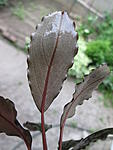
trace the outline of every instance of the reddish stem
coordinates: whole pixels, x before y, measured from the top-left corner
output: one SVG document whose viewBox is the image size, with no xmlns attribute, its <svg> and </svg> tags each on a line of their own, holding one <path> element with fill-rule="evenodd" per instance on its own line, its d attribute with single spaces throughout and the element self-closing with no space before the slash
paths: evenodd
<svg viewBox="0 0 113 150">
<path fill-rule="evenodd" d="M 50 72 L 54 58 L 58 44 L 59 36 L 61 27 L 62 19 L 64 12 L 62 12 L 60 23 L 59 27 L 58 36 L 57 37 L 55 46 L 53 52 L 51 59 L 49 64 L 47 73 L 45 83 L 44 89 L 42 97 L 41 112 L 41 122 L 42 132 L 43 146 L 43 150 L 47 150 L 47 144 L 46 139 L 45 128 L 44 123 L 45 125 L 44 120 L 44 112 L 46 99 L 47 89 L 49 78 Z"/>
<path fill-rule="evenodd" d="M 42 134 L 43 146 L 43 150 L 47 150 L 47 144 L 46 139 L 45 128 L 44 124 L 45 126 L 44 117 L 44 111 L 46 98 L 47 88 L 49 77 L 50 68 L 49 67 L 47 74 L 45 82 L 45 85 L 42 98 L 41 111 L 41 122 Z"/>
<path fill-rule="evenodd" d="M 59 141 L 59 145 L 58 150 L 62 150 L 62 144 L 63 134 L 64 126 L 62 127 L 60 127 L 60 134 Z"/>
<path fill-rule="evenodd" d="M 31 148 L 29 144 L 25 143 L 27 147 L 28 150 L 31 150 Z"/>
<path fill-rule="evenodd" d="M 44 123 L 45 125 L 44 120 L 44 111 L 42 111 L 41 116 L 41 122 L 42 134 L 43 146 L 43 150 L 47 150 L 47 144 L 46 139 L 45 128 Z"/>
</svg>

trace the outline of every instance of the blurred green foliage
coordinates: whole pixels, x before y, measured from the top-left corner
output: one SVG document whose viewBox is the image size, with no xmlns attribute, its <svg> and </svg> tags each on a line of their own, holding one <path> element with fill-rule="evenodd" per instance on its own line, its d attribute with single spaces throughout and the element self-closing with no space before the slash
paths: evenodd
<svg viewBox="0 0 113 150">
<path fill-rule="evenodd" d="M 12 7 L 12 11 L 13 15 L 17 16 L 20 20 L 24 20 L 25 16 L 25 10 L 24 6 L 22 2 L 18 2 L 17 6 L 13 8 Z"/>
<path fill-rule="evenodd" d="M 100 85 L 100 88 L 104 90 L 106 90 L 110 92 L 112 92 L 112 96 L 113 94 L 113 73 L 112 70 L 109 76 L 108 76 L 106 80 L 104 80 L 102 85 Z"/>
<path fill-rule="evenodd" d="M 24 51 L 27 52 L 31 41 L 30 37 L 26 37 L 25 40 L 25 44 Z"/>
<path fill-rule="evenodd" d="M 89 41 L 87 45 L 86 52 L 87 56 L 91 58 L 94 65 L 98 65 L 106 62 L 109 66 L 113 66 L 113 48 L 112 50 L 110 41 L 106 40 L 98 39 L 100 40 L 96 39 L 98 40 L 94 40 L 90 42 Z"/>
<path fill-rule="evenodd" d="M 79 49 L 78 53 L 75 57 L 74 59 L 74 63 L 73 65 L 69 70 L 68 74 L 71 76 L 77 77 L 76 78 L 77 83 L 79 80 L 80 79 L 84 77 L 84 74 L 88 74 L 90 71 L 92 67 L 88 67 L 88 64 L 91 63 L 91 59 L 89 59 L 85 53 L 86 49 L 86 43 L 83 38 L 79 38 L 78 43 Z"/>
<path fill-rule="evenodd" d="M 112 74 L 113 68 L 113 14 L 105 13 L 105 15 L 104 19 L 100 20 L 99 20 L 97 16 L 89 16 L 88 19 L 82 22 L 79 27 L 78 30 L 79 35 L 85 39 L 85 41 L 83 39 L 82 42 L 81 41 L 80 46 L 78 56 L 75 56 L 74 63 L 73 67 L 71 68 L 69 73 L 72 75 L 76 76 L 78 79 L 79 75 L 81 77 L 89 71 L 91 70 L 88 68 L 87 70 L 87 66 L 91 66 L 90 67 L 95 66 L 97 66 L 103 63 L 107 63 L 110 68 L 111 72 L 111 73 L 107 79 L 105 80 L 104 80 L 103 84 L 100 85 L 99 89 L 105 94 L 105 98 L 107 97 L 111 99 L 111 103 L 113 104 L 113 72 Z M 85 46 L 81 46 L 83 42 L 84 43 L 85 43 Z M 82 76 L 80 73 L 78 72 L 82 72 Z M 85 51 L 84 49 L 83 47 L 85 47 Z M 87 61 L 87 57 L 89 61 Z M 85 66 L 85 70 L 84 68 Z"/>
<path fill-rule="evenodd" d="M 97 16 L 89 16 L 87 20 L 81 23 L 79 28 L 78 31 L 80 35 L 84 37 L 84 38 L 88 40 L 88 39 L 92 39 L 92 40 L 96 39 L 109 40 L 113 45 L 113 13 L 109 14 L 110 13 L 105 13 L 105 16 L 103 20 L 99 20 Z"/>
<path fill-rule="evenodd" d="M 8 0 L 0 0 L 0 6 L 7 5 Z"/>
<path fill-rule="evenodd" d="M 102 63 L 107 63 L 110 68 L 111 72 L 110 76 L 105 80 L 104 80 L 103 84 L 101 84 L 99 88 L 105 95 L 105 97 L 107 97 L 113 100 L 113 75 L 112 70 L 113 72 L 113 13 L 109 14 L 110 13 L 105 13 L 105 15 L 104 19 L 100 21 L 97 16 L 89 16 L 87 20 L 88 21 L 83 22 L 80 26 L 78 30 L 80 35 L 88 42 L 86 46 L 86 50 L 85 52 L 88 57 L 92 60 L 92 63 L 89 64 L 91 65 L 97 66 Z M 112 100 L 112 105 L 113 103 L 113 101 Z"/>
<path fill-rule="evenodd" d="M 89 35 L 93 34 L 91 33 L 95 34 L 95 26 L 97 22 L 98 18 L 97 16 L 89 16 L 86 21 L 83 21 L 80 25 L 78 29 L 79 35 L 84 37 L 86 41 L 88 39 Z M 94 38 L 94 35 L 93 36 Z"/>
</svg>

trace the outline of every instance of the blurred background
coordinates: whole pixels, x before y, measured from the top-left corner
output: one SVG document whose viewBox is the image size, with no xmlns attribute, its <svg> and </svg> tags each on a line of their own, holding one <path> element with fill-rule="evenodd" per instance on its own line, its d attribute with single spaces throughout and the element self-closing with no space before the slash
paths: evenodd
<svg viewBox="0 0 113 150">
<path fill-rule="evenodd" d="M 93 93 L 93 97 L 88 101 L 85 101 L 83 105 L 78 107 L 76 113 L 75 117 L 67 121 L 68 127 L 65 128 L 64 136 L 64 140 L 73 139 L 79 139 L 88 135 L 93 132 L 106 127 L 113 127 L 113 58 L 113 0 L 54 0 L 0 0 L 0 96 L 8 97 L 15 102 L 16 107 L 18 111 L 18 118 L 21 123 L 28 121 L 40 122 L 40 114 L 35 106 L 29 89 L 26 74 L 27 63 L 26 65 L 27 48 L 30 42 L 30 36 L 35 30 L 36 26 L 40 21 L 42 17 L 52 12 L 56 11 L 63 10 L 67 11 L 71 19 L 75 21 L 76 25 L 76 29 L 79 35 L 78 45 L 79 49 L 78 55 L 74 59 L 74 63 L 72 67 L 68 72 L 68 76 L 72 78 L 65 82 L 62 90 L 60 95 L 56 98 L 55 102 L 51 105 L 50 110 L 46 112 L 47 117 L 46 122 L 50 124 L 58 124 L 65 103 L 70 100 L 74 87 L 73 83 L 78 83 L 82 80 L 84 75 L 89 73 L 93 69 L 103 63 L 107 63 L 110 68 L 111 72 L 108 78 L 100 85 L 98 90 Z M 0 139 L 0 150 L 5 150 L 7 149 L 12 150 L 25 149 L 23 144 L 19 138 L 6 137 L 5 134 L 1 134 Z M 111 136 L 105 141 L 99 141 L 87 147 L 87 150 L 112 150 L 112 143 L 113 137 Z M 54 128 L 47 132 L 48 139 L 48 143 L 51 149 L 56 149 L 57 145 L 59 129 L 58 128 Z M 42 149 L 41 139 L 41 135 L 36 135 L 40 133 L 33 133 L 34 138 L 33 143 L 33 149 Z M 58 100 L 62 101 L 59 105 Z"/>
</svg>

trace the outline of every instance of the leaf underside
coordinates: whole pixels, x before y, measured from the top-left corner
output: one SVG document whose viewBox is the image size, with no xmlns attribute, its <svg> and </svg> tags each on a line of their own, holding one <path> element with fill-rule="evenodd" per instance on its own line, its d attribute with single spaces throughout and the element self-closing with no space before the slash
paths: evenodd
<svg viewBox="0 0 113 150">
<path fill-rule="evenodd" d="M 81 141 L 81 139 L 79 140 L 73 140 L 63 141 L 62 144 L 62 150 L 69 150 L 69 149 L 74 147 L 76 145 Z"/>
<path fill-rule="evenodd" d="M 25 127 L 31 131 L 38 131 L 42 132 L 41 123 L 35 123 L 31 122 L 27 122 L 23 124 L 24 126 Z M 52 128 L 52 125 L 45 124 L 44 127 L 45 125 L 45 131 L 46 131 Z"/>
<path fill-rule="evenodd" d="M 6 99 L 0 96 L 0 133 L 5 133 L 10 136 L 16 136 L 24 140 L 28 147 L 28 144 L 30 148 L 31 147 L 32 139 L 29 131 L 24 129 L 20 124 L 16 118 L 17 114 L 17 112 L 15 108 L 14 103 L 8 99 Z"/>
<path fill-rule="evenodd" d="M 28 66 L 28 78 L 31 91 L 32 95 L 37 106 L 40 111 L 42 107 L 44 107 L 44 111 L 46 111 L 52 102 L 61 90 L 62 84 L 66 77 L 67 72 L 69 68 L 72 64 L 72 59 L 73 61 L 74 56 L 77 52 L 77 45 L 76 45 L 78 37 L 77 33 L 75 31 L 73 22 L 69 18 L 66 12 L 55 12 L 43 18 L 41 24 L 39 24 L 36 31 L 33 35 L 31 39 L 30 47 L 28 53 L 28 60 L 27 58 Z"/>
<path fill-rule="evenodd" d="M 83 138 L 79 140 L 74 140 L 64 141 L 62 144 L 62 150 L 70 150 L 68 149 L 72 148 L 72 150 L 78 150 L 85 149 L 88 145 L 89 147 L 89 143 L 90 144 L 97 141 L 98 140 L 105 140 L 109 134 L 113 134 L 113 128 L 107 128 L 102 130 L 101 130 L 94 133 L 90 135 L 85 138 Z"/>
<path fill-rule="evenodd" d="M 105 64 L 101 65 L 101 66 L 97 68 L 93 71 L 87 76 L 84 79 L 84 81 L 76 86 L 75 93 L 74 92 L 72 101 L 65 105 L 63 113 L 61 119 L 61 126 L 63 126 L 67 118 L 68 118 L 72 117 L 75 113 L 75 109 L 77 105 L 79 105 L 83 104 L 84 99 L 85 100 L 89 100 L 87 99 L 91 98 L 93 90 L 95 90 L 102 81 L 108 76 L 110 72 L 108 66 Z"/>
</svg>

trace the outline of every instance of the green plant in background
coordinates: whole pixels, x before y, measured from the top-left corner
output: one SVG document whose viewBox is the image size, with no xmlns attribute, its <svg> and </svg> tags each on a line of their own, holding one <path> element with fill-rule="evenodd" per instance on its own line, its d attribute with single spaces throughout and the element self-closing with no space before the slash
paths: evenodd
<svg viewBox="0 0 113 150">
<path fill-rule="evenodd" d="M 109 65 L 111 72 L 113 69 L 113 48 L 112 50 L 110 41 L 106 40 L 96 40 L 94 41 L 88 42 L 86 52 L 87 56 L 92 60 L 92 64 L 96 66 L 100 65 L 101 63 L 105 63 L 105 62 Z M 112 92 L 113 90 L 113 73 L 110 74 L 110 75 L 103 83 L 100 87 L 100 89 L 104 90 L 104 94 L 105 92 L 106 91 Z"/>
<path fill-rule="evenodd" d="M 95 33 L 95 24 L 97 23 L 98 17 L 96 16 L 89 16 L 87 20 L 86 21 L 81 23 L 78 29 L 79 34 L 86 39 L 88 39 L 88 36 L 92 34 L 93 33 Z"/>
<path fill-rule="evenodd" d="M 113 73 L 112 70 L 109 76 L 110 77 L 108 77 L 102 82 L 104 83 L 100 85 L 99 88 L 104 95 L 103 99 L 105 106 L 113 106 Z"/>
<path fill-rule="evenodd" d="M 88 74 L 92 68 L 93 67 L 88 67 L 89 63 L 91 63 L 91 58 L 90 60 L 86 54 L 85 55 L 86 47 L 86 43 L 83 38 L 80 38 L 78 41 L 79 49 L 78 54 L 74 59 L 74 63 L 73 65 L 69 70 L 68 74 L 71 76 L 77 77 L 76 78 L 76 82 L 80 81 L 78 80 L 82 78 L 83 78 L 84 74 Z"/>
<path fill-rule="evenodd" d="M 102 63 L 107 63 L 109 66 L 111 71 L 113 71 L 113 19 L 112 14 L 106 13 L 105 12 L 105 17 L 102 21 L 101 19 L 101 24 L 97 17 L 93 16 L 89 16 L 87 20 L 88 21 L 82 22 L 82 23 L 79 28 L 78 31 L 81 36 L 87 40 L 86 49 L 85 54 L 93 61 L 90 63 L 90 67 L 91 65 L 95 65 L 97 66 Z M 113 104 L 112 100 L 113 98 L 113 74 L 111 72 L 110 76 L 103 82 L 103 84 L 98 88 L 104 93 L 105 97 L 112 99 L 109 101 Z"/>
<path fill-rule="evenodd" d="M 68 124 L 73 128 L 77 128 L 77 122 L 73 121 Z"/>
<path fill-rule="evenodd" d="M 29 10 L 31 10 L 31 11 L 36 9 L 37 8 L 37 4 L 36 6 L 33 2 L 30 2 L 30 6 Z"/>
<path fill-rule="evenodd" d="M 89 58 L 91 58 L 93 65 L 98 65 L 102 63 L 106 63 L 105 62 L 110 66 L 113 66 L 113 53 L 112 53 L 113 51 L 110 47 L 110 41 L 106 40 L 94 40 L 92 41 L 87 43 L 86 53 Z"/>
<path fill-rule="evenodd" d="M 30 44 L 30 40 L 31 42 L 30 37 L 26 37 L 25 40 L 25 45 L 24 49 L 26 53 L 28 49 L 28 48 Z"/>
<path fill-rule="evenodd" d="M 19 2 L 15 8 L 12 8 L 12 11 L 13 15 L 17 16 L 20 20 L 24 20 L 25 16 L 25 11 L 24 6 L 22 2 Z"/>
<path fill-rule="evenodd" d="M 100 86 L 103 87 L 103 90 L 105 88 L 106 89 L 109 91 L 113 92 L 113 72 L 111 72 L 109 76 L 110 77 L 106 77 L 108 78 L 104 81 L 103 80 L 104 85 L 104 88 L 103 86 L 103 84 Z"/>
<path fill-rule="evenodd" d="M 105 12 L 105 16 L 103 20 L 102 19 L 100 24 L 100 21 L 97 16 L 89 16 L 87 20 L 81 23 L 79 28 L 78 31 L 80 34 L 81 35 L 85 38 L 89 40 L 100 39 L 104 40 L 108 40 L 113 43 L 112 40 L 113 42 L 112 38 L 113 40 L 112 34 L 113 36 L 113 19 L 112 14 L 106 13 Z"/>
<path fill-rule="evenodd" d="M 8 0 L 0 0 L 0 6 L 7 5 Z"/>
<path fill-rule="evenodd" d="M 113 31 L 113 15 L 112 17 L 113 13 L 109 14 L 110 13 L 105 13 L 105 17 L 101 24 L 99 24 L 99 23 L 95 25 L 95 31 L 97 31 L 96 34 L 100 37 L 98 38 L 105 39 L 109 39 L 111 42 L 113 38 L 112 39 Z"/>
</svg>

